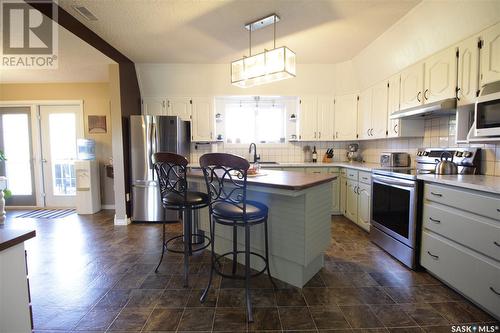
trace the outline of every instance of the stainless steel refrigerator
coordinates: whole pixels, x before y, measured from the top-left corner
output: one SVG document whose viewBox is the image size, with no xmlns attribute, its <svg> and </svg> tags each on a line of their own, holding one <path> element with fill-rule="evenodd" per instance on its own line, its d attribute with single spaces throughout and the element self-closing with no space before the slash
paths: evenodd
<svg viewBox="0 0 500 333">
<path fill-rule="evenodd" d="M 190 144 L 190 126 L 189 122 L 180 120 L 178 116 L 130 116 L 131 177 L 132 181 L 131 187 L 132 189 L 132 221 L 144 222 L 167 221 L 178 220 L 178 212 L 170 210 L 165 211 L 161 205 L 161 201 L 157 178 L 152 162 L 152 155 L 156 152 L 171 152 L 186 156 L 189 160 Z"/>
</svg>

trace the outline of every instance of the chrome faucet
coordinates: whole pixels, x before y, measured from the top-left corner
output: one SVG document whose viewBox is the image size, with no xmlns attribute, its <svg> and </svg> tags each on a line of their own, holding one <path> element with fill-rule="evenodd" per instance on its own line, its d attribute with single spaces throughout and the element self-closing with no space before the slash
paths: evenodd
<svg viewBox="0 0 500 333">
<path fill-rule="evenodd" d="M 252 151 L 252 146 L 253 148 L 254 153 L 253 158 L 253 163 L 255 163 L 261 158 L 259 157 L 261 156 L 257 155 L 257 150 L 256 145 L 255 143 L 251 143 L 249 147 L 249 153 L 253 152 Z"/>
</svg>

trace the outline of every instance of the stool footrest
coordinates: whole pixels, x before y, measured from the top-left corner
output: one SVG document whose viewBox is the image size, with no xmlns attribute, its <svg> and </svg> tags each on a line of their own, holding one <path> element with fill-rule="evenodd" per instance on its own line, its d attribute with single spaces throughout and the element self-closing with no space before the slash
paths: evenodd
<svg viewBox="0 0 500 333">
<path fill-rule="evenodd" d="M 215 272 L 223 277 L 233 279 L 237 279 L 244 280 L 246 279 L 245 275 L 230 274 L 226 274 L 219 270 L 215 264 L 213 268 Z M 217 265 L 221 266 L 220 260 L 230 255 L 239 254 L 245 254 L 245 251 L 237 251 L 235 252 L 232 251 L 218 255 L 214 254 L 215 260 L 214 258 L 214 263 L 219 264 Z M 263 273 L 267 270 L 268 264 L 265 257 L 262 255 L 251 251 L 250 254 L 258 257 L 262 259 L 264 263 L 264 268 L 261 270 L 257 272 L 250 275 L 251 277 L 255 277 L 262 274 Z"/>
<path fill-rule="evenodd" d="M 184 253 L 184 246 L 182 241 L 184 237 L 184 235 L 178 235 L 167 240 L 164 244 L 165 247 L 167 251 L 175 253 Z M 190 235 L 192 236 L 190 237 L 197 236 L 207 241 L 206 243 L 204 242 L 192 242 L 192 245 L 196 246 L 197 245 L 203 245 L 199 247 L 194 247 L 192 248 L 192 252 L 197 252 L 206 249 L 211 243 L 211 241 L 209 237 L 205 235 L 195 233 Z M 174 243 L 176 240 L 180 240 L 180 243 L 182 243 L 182 249 L 178 250 L 174 248 L 175 244 Z"/>
</svg>

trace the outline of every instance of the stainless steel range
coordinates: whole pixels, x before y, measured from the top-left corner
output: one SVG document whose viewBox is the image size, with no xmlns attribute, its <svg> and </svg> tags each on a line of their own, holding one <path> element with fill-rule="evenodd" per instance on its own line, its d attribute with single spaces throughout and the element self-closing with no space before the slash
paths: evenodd
<svg viewBox="0 0 500 333">
<path fill-rule="evenodd" d="M 476 148 L 422 148 L 417 151 L 414 168 L 381 168 L 372 170 L 372 201 L 370 239 L 376 244 L 407 266 L 413 269 L 418 268 L 418 246 L 420 242 L 420 236 L 422 197 L 422 182 L 417 179 L 418 174 L 424 174 L 434 173 L 434 169 L 442 154 L 446 152 L 453 156 L 453 160 L 458 166 L 458 174 L 475 174 L 480 172 L 480 149 Z"/>
</svg>

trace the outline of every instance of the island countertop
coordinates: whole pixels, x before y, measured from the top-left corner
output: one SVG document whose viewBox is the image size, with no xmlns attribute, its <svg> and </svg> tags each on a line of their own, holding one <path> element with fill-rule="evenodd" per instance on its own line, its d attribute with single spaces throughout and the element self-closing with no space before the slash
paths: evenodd
<svg viewBox="0 0 500 333">
<path fill-rule="evenodd" d="M 261 170 L 260 174 L 256 176 L 247 176 L 247 182 L 248 186 L 259 186 L 287 190 L 295 190 L 293 191 L 303 190 L 318 185 L 330 182 L 336 179 L 338 176 L 331 174 L 312 174 L 275 170 Z M 201 170 L 194 170 L 188 173 L 188 177 L 203 178 L 203 174 Z"/>
<path fill-rule="evenodd" d="M 8 229 L 0 228 L 0 251 L 2 251 L 12 247 L 36 236 L 35 230 L 24 230 Z"/>
</svg>

